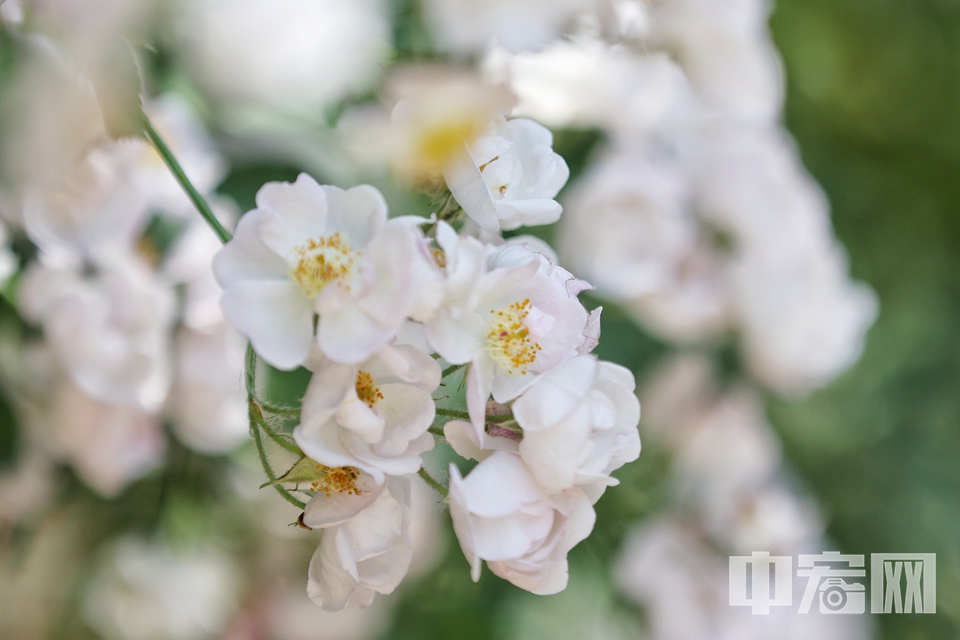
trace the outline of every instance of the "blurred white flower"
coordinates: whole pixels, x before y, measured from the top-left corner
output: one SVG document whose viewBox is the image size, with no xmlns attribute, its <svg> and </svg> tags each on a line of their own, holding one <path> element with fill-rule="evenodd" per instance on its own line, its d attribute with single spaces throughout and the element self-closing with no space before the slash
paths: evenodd
<svg viewBox="0 0 960 640">
<path fill-rule="evenodd" d="M 481 462 L 463 479 L 455 466 L 451 463 L 449 499 L 454 528 L 463 552 L 471 566 L 471 575 L 475 582 L 480 578 L 481 561 L 485 560 L 492 572 L 519 587 L 540 595 L 557 593 L 566 587 L 568 576 L 567 554 L 571 548 L 588 536 L 594 525 L 595 515 L 589 498 L 580 488 L 573 488 L 549 497 L 517 455 L 504 451 L 497 451 Z"/>
<path fill-rule="evenodd" d="M 599 6 L 598 0 L 494 0 L 485 2 L 477 0 L 426 0 L 423 5 L 425 16 L 440 47 L 458 52 L 468 52 L 479 51 L 496 41 L 512 51 L 538 48 L 559 37 L 574 21 L 578 16 Z"/>
<path fill-rule="evenodd" d="M 752 124 L 774 124 L 779 116 L 783 94 L 779 59 L 767 26 L 771 5 L 767 0 L 661 0 L 650 5 L 644 42 L 647 46 L 672 52 L 683 67 L 692 84 L 708 109 L 721 113 L 723 117 Z"/>
<path fill-rule="evenodd" d="M 567 211 L 560 235 L 560 251 L 573 270 L 584 275 L 597 285 L 599 293 L 623 304 L 646 325 L 661 335 L 680 341 L 700 340 L 717 334 L 728 326 L 729 302 L 724 274 L 725 256 L 712 250 L 692 213 L 689 168 L 677 159 L 639 153 L 615 152 L 601 158 L 573 189 L 567 201 Z"/>
<path fill-rule="evenodd" d="M 0 3 L 0 21 L 10 25 L 16 25 L 22 23 L 24 18 L 24 9 L 22 0 L 5 0 Z"/>
<path fill-rule="evenodd" d="M 685 137 L 693 126 L 696 106 L 688 81 L 679 65 L 664 53 L 647 51 L 642 55 L 588 36 L 579 36 L 570 40 L 559 41 L 540 52 L 511 54 L 501 49 L 493 50 L 484 62 L 486 73 L 492 79 L 503 82 L 516 94 L 518 101 L 512 115 L 530 117 L 550 127 L 594 128 L 601 127 L 619 136 L 632 139 L 653 138 L 675 145 Z"/>
<path fill-rule="evenodd" d="M 309 526 L 324 527 L 320 544 L 311 561 L 307 591 L 310 599 L 328 611 L 338 611 L 346 607 L 367 607 L 372 603 L 376 593 L 389 594 L 394 590 L 407 572 L 412 555 L 409 531 L 411 508 L 411 479 L 394 477 L 388 479 L 383 489 L 376 495 L 376 499 L 348 521 L 335 523 L 318 523 L 305 514 L 303 522 Z"/>
<path fill-rule="evenodd" d="M 578 485 L 596 502 L 606 486 L 618 484 L 617 480 L 610 477 L 610 473 L 626 463 L 636 460 L 640 453 L 640 439 L 637 427 L 640 417 L 640 404 L 633 392 L 635 387 L 634 376 L 624 367 L 608 362 L 600 362 L 595 356 L 583 355 L 568 361 L 547 372 L 512 405 L 513 415 L 524 432 L 519 447 L 519 455 L 539 484 L 549 493 L 556 493 Z"/>
<path fill-rule="evenodd" d="M 103 256 L 95 265 L 95 274 L 85 275 L 69 267 L 46 266 L 41 262 L 34 263 L 24 276 L 19 291 L 21 308 L 26 317 L 42 326 L 62 365 L 77 385 L 90 395 L 105 402 L 121 404 L 151 412 L 158 410 L 166 398 L 171 382 L 170 332 L 174 318 L 174 302 L 172 289 L 154 275 L 138 258 L 119 252 Z"/>
<path fill-rule="evenodd" d="M 361 91 L 374 83 L 381 65 L 388 59 L 390 30 L 386 3 L 381 0 L 218 0 L 180 2 L 179 27 L 186 66 L 214 98 L 224 106 L 297 117 L 315 121 L 322 119 L 323 109 L 351 93 Z"/>
<path fill-rule="evenodd" d="M 246 389 L 243 384 L 244 355 L 247 342 L 225 322 L 211 329 L 203 332 L 184 327 L 179 330 L 173 346 L 176 358 L 175 379 L 167 404 L 167 412 L 172 419 L 172 428 L 179 440 L 192 449 L 201 453 L 214 454 L 230 451 L 246 441 L 249 435 Z"/>
<path fill-rule="evenodd" d="M 851 280 L 844 251 L 832 234 L 827 199 L 803 168 L 789 140 L 776 133 L 715 129 L 705 141 L 705 153 L 698 181 L 697 207 L 701 217 L 730 236 L 732 243 L 728 282 L 742 336 L 748 367 L 767 385 L 784 394 L 803 392 L 828 383 L 859 358 L 867 331 L 877 315 L 877 297 L 867 286 Z"/>
<path fill-rule="evenodd" d="M 444 171 L 444 176 L 453 195 L 469 217 L 486 231 L 511 230 L 523 226 L 551 224 L 559 219 L 563 208 L 554 199 L 569 177 L 569 170 L 563 158 L 552 150 L 552 135 L 548 129 L 528 119 L 519 118 L 511 120 L 499 120 L 488 126 L 486 131 L 467 145 L 472 164 L 456 163 Z"/>
<path fill-rule="evenodd" d="M 106 403 L 93 398 L 71 382 L 63 382 L 53 391 L 50 409 L 45 413 L 47 424 L 43 426 L 49 436 L 54 455 L 68 462 L 84 482 L 106 498 L 116 497 L 129 483 L 146 475 L 160 466 L 166 447 L 160 416 L 135 407 Z"/>
<path fill-rule="evenodd" d="M 650 637 L 655 640 L 766 640 L 770 638 L 804 640 L 809 638 L 865 640 L 874 636 L 870 616 L 821 614 L 815 609 L 804 615 L 789 607 L 772 607 L 769 615 L 753 615 L 749 607 L 733 607 L 729 605 L 729 557 L 719 554 L 690 527 L 675 519 L 662 517 L 648 522 L 630 534 L 617 563 L 617 581 L 625 594 L 644 609 Z M 805 578 L 795 578 L 794 591 L 802 591 Z"/>
<path fill-rule="evenodd" d="M 293 432 L 296 442 L 308 457 L 330 467 L 356 467 L 372 475 L 381 484 L 386 475 L 415 474 L 423 464 L 420 455 L 434 447 L 433 436 L 427 432 L 435 416 L 435 404 L 430 394 L 439 386 L 441 370 L 431 356 L 407 345 L 391 345 L 383 348 L 372 358 L 358 365 L 344 365 L 324 358 L 312 367 L 314 372 L 303 399 L 300 423 Z"/>
<path fill-rule="evenodd" d="M 439 296 L 439 278 L 420 233 L 411 223 L 399 219 L 387 222 L 386 204 L 377 189 L 364 185 L 346 191 L 330 186 L 322 186 L 303 173 L 295 183 L 267 183 L 257 194 L 258 208 L 242 216 L 233 239 L 216 256 L 213 269 L 224 291 L 221 305 L 228 321 L 250 339 L 258 353 L 268 362 L 281 369 L 294 369 L 306 359 L 314 336 L 314 312 L 320 316 L 315 337 L 325 355 L 339 362 L 361 363 L 392 339 L 407 317 L 429 312 L 431 295 Z"/>
<path fill-rule="evenodd" d="M 135 168 L 139 157 L 149 152 L 144 142 L 123 140 L 118 142 L 107 142 L 93 149 L 61 175 L 58 182 L 42 186 L 29 187 L 25 193 L 23 207 L 23 223 L 30 238 L 45 251 L 76 254 L 85 254 L 112 251 L 129 246 L 141 231 L 146 222 L 149 211 L 146 195 L 134 179 Z"/>
<path fill-rule="evenodd" d="M 123 538 L 115 543 L 100 563 L 83 597 L 83 616 L 89 626 L 108 640 L 204 640 L 220 636 L 237 606 L 239 593 L 238 572 L 229 557 L 214 548 L 179 550 L 133 538 Z"/>
</svg>

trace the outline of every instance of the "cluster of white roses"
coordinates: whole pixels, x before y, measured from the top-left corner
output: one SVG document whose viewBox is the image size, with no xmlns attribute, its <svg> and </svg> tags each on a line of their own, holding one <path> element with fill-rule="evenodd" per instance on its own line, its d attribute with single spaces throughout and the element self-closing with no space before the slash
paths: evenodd
<svg viewBox="0 0 960 640">
<path fill-rule="evenodd" d="M 566 553 L 591 532 L 595 518 L 592 505 L 614 480 L 609 473 L 639 456 L 639 405 L 630 371 L 589 354 L 599 339 L 599 309 L 589 314 L 576 295 L 590 286 L 557 265 L 549 246 L 531 237 L 502 240 L 495 231 L 556 220 L 561 209 L 553 199 L 569 175 L 565 162 L 552 151 L 550 131 L 531 121 L 499 119 L 471 139 L 449 138 L 449 164 L 444 173 L 453 195 L 486 241 L 467 233 L 459 234 L 444 220 L 408 216 L 388 219 L 386 202 L 375 188 L 365 185 L 344 189 L 318 183 L 304 173 L 293 183 L 268 183 L 257 192 L 257 208 L 241 217 L 234 236 L 214 258 L 214 272 L 223 289 L 222 307 L 227 320 L 249 339 L 258 356 L 278 369 L 309 368 L 312 372 L 293 437 L 313 470 L 302 525 L 325 530 L 310 569 L 309 596 L 328 610 L 370 605 L 375 592 L 390 593 L 402 579 L 410 562 L 410 476 L 421 471 L 423 454 L 435 447 L 431 427 L 438 415 L 465 419 L 446 421 L 442 434 L 459 455 L 479 462 L 464 478 L 452 464 L 448 500 L 455 530 L 477 580 L 484 559 L 493 572 L 534 593 L 555 593 L 567 585 Z M 438 408 L 433 397 L 443 378 L 441 363 L 466 381 L 466 412 Z"/>
</svg>

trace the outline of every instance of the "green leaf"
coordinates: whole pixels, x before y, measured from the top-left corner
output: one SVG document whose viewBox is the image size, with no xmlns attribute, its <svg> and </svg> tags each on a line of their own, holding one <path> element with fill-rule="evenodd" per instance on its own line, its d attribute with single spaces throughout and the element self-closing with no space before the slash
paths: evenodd
<svg viewBox="0 0 960 640">
<path fill-rule="evenodd" d="M 309 483 L 321 480 L 327 476 L 327 468 L 305 456 L 304 456 L 289 470 L 283 475 L 275 480 L 263 484 L 260 488 L 286 483 L 294 484 Z"/>
</svg>

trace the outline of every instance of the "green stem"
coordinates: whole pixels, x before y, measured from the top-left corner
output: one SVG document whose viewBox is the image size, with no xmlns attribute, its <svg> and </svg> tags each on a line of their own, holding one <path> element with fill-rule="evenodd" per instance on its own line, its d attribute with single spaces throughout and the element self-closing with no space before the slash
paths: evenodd
<svg viewBox="0 0 960 640">
<path fill-rule="evenodd" d="M 436 410 L 436 415 L 469 421 L 470 421 L 470 417 L 467 412 L 449 409 L 438 408 Z M 489 415 L 485 416 L 485 421 L 495 423 L 508 422 L 514 419 L 513 415 L 509 414 L 504 415 Z"/>
<path fill-rule="evenodd" d="M 144 118 L 145 134 L 156 149 L 163 160 L 201 215 L 212 228 L 223 244 L 230 241 L 232 237 L 215 216 L 205 200 L 188 179 L 182 168 L 168 147 L 149 121 Z"/>
<path fill-rule="evenodd" d="M 425 469 L 421 467 L 417 474 L 425 481 L 425 483 L 445 498 L 448 496 L 448 489 L 430 475 Z"/>
<path fill-rule="evenodd" d="M 260 427 L 255 416 L 256 409 L 255 405 L 251 402 L 250 409 L 251 430 L 253 434 L 257 450 L 264 470 L 268 478 L 271 482 L 277 479 L 266 457 L 266 453 L 260 433 Z M 290 492 L 278 485 L 272 485 L 277 492 L 287 501 L 299 509 L 305 509 L 306 504 L 293 496 Z"/>
<path fill-rule="evenodd" d="M 276 405 L 265 401 L 261 399 L 256 399 L 261 408 L 269 413 L 275 414 L 291 418 L 299 418 L 301 412 L 300 408 Z"/>
<path fill-rule="evenodd" d="M 455 410 L 439 408 L 439 407 L 435 409 L 437 415 L 469 421 L 470 417 L 467 412 Z"/>
<path fill-rule="evenodd" d="M 256 376 L 257 362 L 258 358 L 256 353 L 253 348 L 251 343 L 248 343 L 246 352 L 245 363 L 245 384 L 249 399 L 254 399 L 256 396 Z"/>
<path fill-rule="evenodd" d="M 271 429 L 264 418 L 258 410 L 252 413 L 253 419 L 257 422 L 257 426 L 273 440 L 277 445 L 291 453 L 295 454 L 299 457 L 303 457 L 303 452 L 299 447 L 284 440 L 282 436 Z"/>
</svg>

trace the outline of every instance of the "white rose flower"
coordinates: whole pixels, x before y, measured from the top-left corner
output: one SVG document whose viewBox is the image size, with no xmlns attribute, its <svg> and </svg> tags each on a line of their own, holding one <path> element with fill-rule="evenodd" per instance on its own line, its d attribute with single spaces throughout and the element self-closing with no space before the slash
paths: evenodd
<svg viewBox="0 0 960 640">
<path fill-rule="evenodd" d="M 313 366 L 314 372 L 303 400 L 300 425 L 293 432 L 296 442 L 308 457 L 330 467 L 356 467 L 372 475 L 381 484 L 385 476 L 416 473 L 421 467 L 421 454 L 433 448 L 435 440 L 427 431 L 435 416 L 435 404 L 430 394 L 439 386 L 441 374 L 439 366 L 430 356 L 408 345 L 391 345 L 383 348 L 372 358 L 358 365 L 344 365 L 323 357 Z"/>
<path fill-rule="evenodd" d="M 181 4 L 178 20 L 188 66 L 206 90 L 223 105 L 235 110 L 239 107 L 258 116 L 277 114 L 317 120 L 326 107 L 354 91 L 362 90 L 375 81 L 381 65 L 389 59 L 389 21 L 384 0 L 355 0 L 348 2 L 332 0 L 190 0 Z"/>
<path fill-rule="evenodd" d="M 523 226 L 551 224 L 560 218 L 562 207 L 554 199 L 569 177 L 569 170 L 564 159 L 552 150 L 553 137 L 549 130 L 532 120 L 521 118 L 506 120 L 502 118 L 488 125 L 485 132 L 468 144 L 468 151 L 473 165 L 455 164 L 443 173 L 451 191 L 468 216 L 486 231 L 495 231 L 499 228 L 510 230 Z"/>
<path fill-rule="evenodd" d="M 425 324 L 428 343 L 450 364 L 471 364 L 467 384 L 467 400 L 472 422 L 482 425 L 484 408 L 491 392 L 495 401 L 503 403 L 514 399 L 542 373 L 576 355 L 588 338 L 584 335 L 588 314 L 581 304 L 549 271 L 549 263 L 530 251 L 524 264 L 514 267 L 497 267 L 488 271 L 476 260 L 486 251 L 478 241 L 468 238 L 459 238 L 444 224 L 438 230 L 438 241 L 445 254 L 457 260 L 445 266 L 447 275 L 445 301 L 434 317 Z"/>
<path fill-rule="evenodd" d="M 640 453 L 640 440 L 637 426 L 640 416 L 640 403 L 634 394 L 635 384 L 633 374 L 623 367 L 609 362 L 601 362 L 595 356 L 583 355 L 568 361 L 546 373 L 512 405 L 513 415 L 523 431 L 519 447 L 519 455 L 538 482 L 549 493 L 557 493 L 577 485 L 583 487 L 595 501 L 607 486 L 618 484 L 609 474 L 624 464 L 637 459 Z"/>
<path fill-rule="evenodd" d="M 129 537 L 118 540 L 103 558 L 82 598 L 82 614 L 90 626 L 105 638 L 129 640 L 201 640 L 221 636 L 239 605 L 240 575 L 232 560 L 217 548 L 174 549 Z"/>
<path fill-rule="evenodd" d="M 257 194 L 258 208 L 242 216 L 233 239 L 216 256 L 213 269 L 224 291 L 221 305 L 228 321 L 250 340 L 263 359 L 281 369 L 294 369 L 306 359 L 314 336 L 314 313 L 320 315 L 315 337 L 324 354 L 338 362 L 357 363 L 366 360 L 393 337 L 408 316 L 419 319 L 431 312 L 431 296 L 439 294 L 439 278 L 421 234 L 410 221 L 399 219 L 387 222 L 386 202 L 375 188 L 365 185 L 346 190 L 320 185 L 303 173 L 295 183 L 267 183 Z"/>
<path fill-rule="evenodd" d="M 320 544 L 310 563 L 307 592 L 310 599 L 328 611 L 339 611 L 346 607 L 366 607 L 372 604 L 375 593 L 389 594 L 396 588 L 408 570 L 412 556 L 412 547 L 409 533 L 411 508 L 411 482 L 409 478 L 390 477 L 384 486 L 367 491 L 363 495 L 349 494 L 338 501 L 338 506 L 362 507 L 358 511 L 335 509 L 340 517 L 330 518 L 330 497 L 322 492 L 308 503 L 303 519 L 307 526 L 324 529 Z"/>
<path fill-rule="evenodd" d="M 471 575 L 475 582 L 479 579 L 482 559 L 486 561 L 492 572 L 519 587 L 540 595 L 557 593 L 566 587 L 568 577 L 567 554 L 571 548 L 588 536 L 596 519 L 590 500 L 582 490 L 576 487 L 549 497 L 518 456 L 505 451 L 497 451 L 477 465 L 466 478 L 462 478 L 456 467 L 451 464 L 449 502 L 455 531 L 463 551 L 471 566 Z"/>
<path fill-rule="evenodd" d="M 106 256 L 94 264 L 98 271 L 89 278 L 72 269 L 47 267 L 39 261 L 26 273 L 20 291 L 22 309 L 26 317 L 41 324 L 47 337 L 72 380 L 88 394 L 105 402 L 123 404 L 152 412 L 158 410 L 166 398 L 172 379 L 169 341 L 174 312 L 173 290 L 156 278 L 146 265 L 132 256 L 118 253 Z"/>
<path fill-rule="evenodd" d="M 149 150 L 144 143 L 130 140 L 100 144 L 71 165 L 56 183 L 27 187 L 23 200 L 23 223 L 29 238 L 46 251 L 64 251 L 83 254 L 129 246 L 141 231 L 149 213 L 147 198 L 133 177 L 138 157 Z"/>
<path fill-rule="evenodd" d="M 56 389 L 47 426 L 56 455 L 70 463 L 80 478 L 95 491 L 107 498 L 116 497 L 129 483 L 146 475 L 160 466 L 166 447 L 160 417 L 138 408 L 98 401 L 70 382 L 64 382 Z"/>
</svg>

